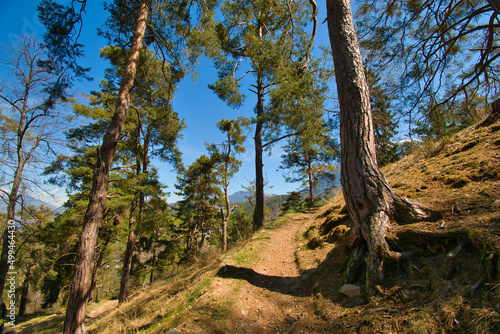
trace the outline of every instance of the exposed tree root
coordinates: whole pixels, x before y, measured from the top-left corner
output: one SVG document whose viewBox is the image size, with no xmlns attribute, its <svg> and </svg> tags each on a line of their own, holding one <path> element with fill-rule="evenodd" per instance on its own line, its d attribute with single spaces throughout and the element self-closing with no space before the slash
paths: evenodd
<svg viewBox="0 0 500 334">
<path fill-rule="evenodd" d="M 456 259 L 464 249 L 466 244 L 465 241 L 461 241 L 454 250 L 453 250 L 447 254 L 443 267 L 443 275 L 446 279 L 450 279 L 453 275 L 455 271 L 455 265 Z"/>
<path fill-rule="evenodd" d="M 368 295 L 372 296 L 377 293 L 376 287 L 384 282 L 384 278 L 383 267 L 385 262 L 399 262 L 403 257 L 402 253 L 391 250 L 386 238 L 391 227 L 391 222 L 395 222 L 402 225 L 425 221 L 436 221 L 442 218 L 442 214 L 438 212 L 425 207 L 413 200 L 396 195 L 391 190 L 387 189 L 385 199 L 390 198 L 375 212 L 368 216 L 368 221 L 360 224 L 354 224 L 351 228 L 351 232 L 346 239 L 348 245 L 355 248 L 353 254 L 352 258 L 346 270 L 344 277 L 346 282 L 351 282 L 358 276 L 357 273 L 362 266 L 359 264 L 363 259 L 366 264 L 366 286 Z M 366 244 L 366 251 L 364 251 L 363 244 Z"/>
<path fill-rule="evenodd" d="M 433 210 L 423 206 L 416 201 L 411 199 L 399 196 L 395 196 L 394 201 L 394 217 L 397 223 L 401 225 L 414 223 L 424 221 L 430 222 L 434 222 L 442 219 L 442 214 L 438 211 Z"/>
</svg>

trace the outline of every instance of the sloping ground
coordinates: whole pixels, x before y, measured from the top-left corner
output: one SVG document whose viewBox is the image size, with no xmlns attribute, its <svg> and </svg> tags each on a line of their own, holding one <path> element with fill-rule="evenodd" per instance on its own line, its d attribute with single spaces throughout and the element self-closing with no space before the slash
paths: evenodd
<svg viewBox="0 0 500 334">
<path fill-rule="evenodd" d="M 246 244 L 221 256 L 211 258 L 136 292 L 131 301 L 118 309 L 115 301 L 90 306 L 87 328 L 90 333 L 381 333 L 500 333 L 499 237 L 500 233 L 500 123 L 468 129 L 443 142 L 425 146 L 421 151 L 385 168 L 384 172 L 391 184 L 399 194 L 418 200 L 443 213 L 443 219 L 434 223 L 421 223 L 402 226 L 394 224 L 388 240 L 392 248 L 405 254 L 403 261 L 385 266 L 386 281 L 379 295 L 370 300 L 363 296 L 349 298 L 339 293 L 352 252 L 344 246 L 343 238 L 348 230 L 349 222 L 342 197 L 337 195 L 328 205 L 314 211 L 284 217 L 273 227 L 268 226 Z M 18 333 L 58 333 L 63 320 L 63 314 L 15 326 Z M 359 268 L 356 283 L 363 288 L 363 268 Z"/>
<path fill-rule="evenodd" d="M 298 253 L 299 262 L 304 272 L 310 271 L 310 280 L 314 286 L 314 292 L 324 299 L 322 311 L 325 317 L 334 323 L 334 332 L 343 333 L 357 332 L 366 333 L 500 333 L 500 275 L 499 271 L 500 239 L 500 122 L 487 126 L 478 125 L 467 129 L 442 142 L 425 145 L 421 150 L 397 163 L 386 167 L 383 172 L 397 193 L 417 200 L 443 213 L 443 219 L 437 222 L 406 225 L 393 224 L 391 233 L 387 238 L 391 248 L 404 254 L 404 260 L 385 266 L 385 286 L 380 288 L 380 295 L 369 302 L 363 298 L 349 299 L 341 296 L 338 291 L 343 281 L 343 274 L 350 258 L 350 252 L 343 247 L 342 238 L 348 229 L 349 221 L 342 198 L 336 198 L 313 225 L 304 232 L 309 249 Z M 360 286 L 364 286 L 363 275 L 359 274 L 356 281 Z M 339 312 L 338 305 L 343 306 L 344 315 Z"/>
<path fill-rule="evenodd" d="M 298 249 L 296 237 L 297 231 L 305 225 L 309 225 L 314 221 L 315 211 L 282 218 L 256 235 L 246 244 L 221 256 L 201 261 L 193 267 L 181 271 L 135 293 L 130 302 L 117 309 L 116 300 L 90 305 L 87 314 L 86 328 L 91 333 L 168 333 L 248 333 L 331 333 L 330 329 L 331 325 L 317 314 L 315 300 L 310 295 L 308 287 L 297 267 L 295 254 Z M 64 313 L 41 319 L 35 319 L 18 325 L 12 333 L 60 333 L 64 319 Z"/>
<path fill-rule="evenodd" d="M 119 310 L 115 309 L 88 326 L 89 332 L 108 333 L 123 333 L 137 330 L 146 333 L 165 333 L 169 331 L 187 333 L 331 333 L 330 323 L 316 314 L 315 300 L 310 297 L 308 288 L 301 278 L 296 262 L 295 254 L 297 247 L 296 233 L 304 224 L 311 223 L 314 212 L 295 215 L 288 219 L 282 219 L 282 225 L 275 229 L 264 229 L 247 244 L 239 250 L 229 253 L 187 277 L 184 282 L 176 278 L 164 282 L 153 291 L 145 291 L 137 295 L 132 302 Z"/>
</svg>

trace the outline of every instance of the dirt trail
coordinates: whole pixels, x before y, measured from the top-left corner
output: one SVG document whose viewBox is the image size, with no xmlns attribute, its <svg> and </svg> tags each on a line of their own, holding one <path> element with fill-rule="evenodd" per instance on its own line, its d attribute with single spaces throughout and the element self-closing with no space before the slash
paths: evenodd
<svg viewBox="0 0 500 334">
<path fill-rule="evenodd" d="M 198 300 L 197 307 L 200 312 L 213 306 L 214 301 L 222 302 L 226 300 L 229 306 L 224 311 L 223 317 L 226 322 L 224 333 L 330 333 L 328 324 L 315 314 L 315 305 L 301 279 L 296 263 L 295 253 L 298 248 L 296 237 L 298 230 L 314 215 L 314 212 L 294 215 L 282 226 L 274 230 L 264 230 L 257 239 L 246 247 L 263 249 L 258 253 L 258 258 L 247 266 L 235 264 L 232 260 L 228 260 L 226 266 L 222 267 L 207 293 Z M 185 323 L 179 329 L 187 333 L 199 333 L 195 318 L 195 323 Z"/>
</svg>

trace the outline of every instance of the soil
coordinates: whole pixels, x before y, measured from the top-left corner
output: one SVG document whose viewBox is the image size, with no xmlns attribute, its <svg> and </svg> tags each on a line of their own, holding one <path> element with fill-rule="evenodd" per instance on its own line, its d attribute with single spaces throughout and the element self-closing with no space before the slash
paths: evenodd
<svg viewBox="0 0 500 334">
<path fill-rule="evenodd" d="M 314 215 L 314 210 L 310 212 L 293 216 L 282 226 L 274 230 L 265 230 L 261 232 L 258 242 L 250 248 L 264 246 L 258 255 L 258 259 L 248 266 L 239 266 L 229 259 L 221 269 L 205 294 L 196 303 L 197 312 L 201 313 L 213 305 L 213 300 L 227 301 L 227 308 L 224 316 L 225 327 L 220 329 L 208 328 L 201 324 L 202 318 L 196 319 L 192 322 L 186 322 L 176 328 L 187 333 L 254 333 L 331 333 L 331 326 L 319 316 L 315 314 L 315 304 L 310 295 L 308 288 L 302 279 L 296 261 L 296 252 L 300 250 L 297 240 L 297 234 L 300 228 Z"/>
</svg>

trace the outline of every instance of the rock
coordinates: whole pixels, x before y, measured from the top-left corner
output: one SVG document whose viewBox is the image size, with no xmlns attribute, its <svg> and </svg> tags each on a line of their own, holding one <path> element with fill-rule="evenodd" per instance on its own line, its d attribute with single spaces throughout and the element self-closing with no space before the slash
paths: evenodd
<svg viewBox="0 0 500 334">
<path fill-rule="evenodd" d="M 361 296 L 361 289 L 359 286 L 348 284 L 346 284 L 341 287 L 339 291 L 340 293 L 345 295 L 351 298 Z"/>
<path fill-rule="evenodd" d="M 181 334 L 185 333 L 175 328 L 173 329 L 172 329 L 166 332 L 165 334 Z"/>
</svg>

